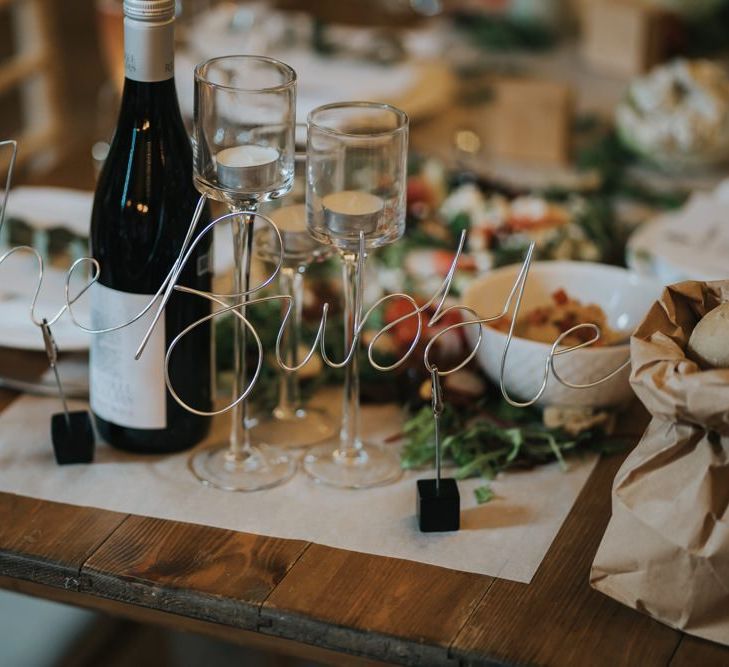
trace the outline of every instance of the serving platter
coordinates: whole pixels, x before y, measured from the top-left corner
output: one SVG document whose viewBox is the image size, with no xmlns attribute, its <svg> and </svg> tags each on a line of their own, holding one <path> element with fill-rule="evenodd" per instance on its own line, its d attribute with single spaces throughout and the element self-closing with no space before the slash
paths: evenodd
<svg viewBox="0 0 729 667">
<path fill-rule="evenodd" d="M 438 113 L 449 106 L 456 92 L 457 80 L 451 69 L 440 55 L 439 41 L 425 29 L 405 37 L 400 57 L 384 63 L 375 62 L 371 52 L 378 36 L 369 28 L 337 25 L 328 26 L 331 34 L 342 46 L 332 53 L 315 50 L 312 45 L 310 21 L 291 13 L 283 13 L 258 5 L 245 6 L 224 3 L 197 17 L 186 33 L 186 38 L 176 51 L 175 72 L 179 102 L 184 115 L 191 118 L 193 114 L 193 74 L 195 65 L 210 58 L 241 53 L 272 56 L 291 66 L 297 73 L 297 89 L 296 112 L 298 121 L 303 123 L 311 110 L 323 104 L 351 99 L 390 103 L 406 112 L 412 122 Z"/>
<path fill-rule="evenodd" d="M 683 208 L 678 211 L 661 215 L 643 224 L 629 239 L 626 250 L 626 262 L 630 268 L 641 274 L 654 276 L 666 284 L 690 280 L 717 280 L 726 278 L 726 258 L 729 251 L 729 234 L 726 230 L 726 220 L 729 215 L 729 182 L 725 181 L 710 193 L 696 193 Z"/>
</svg>

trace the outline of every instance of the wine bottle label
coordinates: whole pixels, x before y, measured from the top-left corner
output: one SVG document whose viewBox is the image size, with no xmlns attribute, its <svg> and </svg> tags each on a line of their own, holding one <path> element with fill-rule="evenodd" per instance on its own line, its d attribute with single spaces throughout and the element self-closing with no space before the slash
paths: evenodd
<svg viewBox="0 0 729 667">
<path fill-rule="evenodd" d="M 174 19 L 158 23 L 148 23 L 128 18 L 124 18 L 125 76 L 131 80 L 143 82 L 156 82 L 171 79 L 174 75 Z"/>
<path fill-rule="evenodd" d="M 104 420 L 120 426 L 141 429 L 163 429 L 167 427 L 166 399 L 166 387 L 164 375 L 165 351 L 165 317 L 161 317 L 140 359 L 135 361 L 134 356 L 138 347 L 156 312 L 156 307 L 152 307 L 142 318 L 132 324 L 117 331 L 92 336 L 90 355 L 90 403 L 92 411 Z M 93 329 L 109 328 L 132 319 L 148 304 L 153 295 L 132 294 L 111 289 L 97 283 L 93 287 L 91 293 L 91 316 Z"/>
</svg>

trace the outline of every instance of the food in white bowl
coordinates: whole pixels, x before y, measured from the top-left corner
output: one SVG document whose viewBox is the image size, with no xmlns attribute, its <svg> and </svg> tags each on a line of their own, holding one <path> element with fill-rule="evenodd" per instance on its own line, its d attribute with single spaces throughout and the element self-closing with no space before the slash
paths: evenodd
<svg viewBox="0 0 729 667">
<path fill-rule="evenodd" d="M 561 346 L 570 347 L 591 341 L 594 346 L 612 345 L 624 340 L 624 336 L 610 327 L 605 313 L 599 305 L 592 303 L 583 303 L 569 295 L 562 287 L 551 294 L 550 302 L 527 310 L 521 309 L 514 328 L 514 336 L 529 340 L 551 344 L 562 335 Z M 511 328 L 512 318 L 506 314 L 497 320 L 487 323 L 493 328 L 506 333 Z M 598 327 L 600 334 L 598 339 L 593 341 L 595 334 L 594 330 L 588 327 L 576 328 L 579 324 L 589 323 Z"/>
<path fill-rule="evenodd" d="M 623 343 L 583 348 L 555 357 L 555 366 L 561 377 L 574 384 L 588 384 L 605 376 L 629 359 L 628 338 L 661 292 L 663 286 L 654 279 L 638 275 L 623 268 L 588 262 L 556 261 L 533 262 L 529 272 L 520 311 L 524 313 L 552 303 L 552 294 L 564 289 L 572 299 L 599 306 L 605 314 L 608 326 Z M 513 399 L 523 401 L 532 398 L 540 388 L 551 344 L 514 336 L 509 348 L 504 373 L 505 388 Z M 536 403 L 540 405 L 587 406 L 597 408 L 615 407 L 627 403 L 633 396 L 629 383 L 629 367 L 594 388 L 574 389 L 562 385 L 550 372 L 545 390 Z M 500 313 L 522 265 L 516 264 L 491 271 L 471 282 L 464 291 L 462 302 L 482 317 L 489 317 Z M 498 386 L 502 356 L 508 335 L 491 326 L 482 325 L 483 338 L 476 357 L 489 379 Z M 470 344 L 475 344 L 478 334 L 475 325 L 465 328 Z"/>
</svg>

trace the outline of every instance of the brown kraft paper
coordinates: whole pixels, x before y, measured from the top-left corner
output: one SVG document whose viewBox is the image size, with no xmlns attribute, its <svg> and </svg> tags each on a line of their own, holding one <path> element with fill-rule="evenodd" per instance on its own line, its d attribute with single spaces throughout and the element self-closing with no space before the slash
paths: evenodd
<svg viewBox="0 0 729 667">
<path fill-rule="evenodd" d="M 690 281 L 667 287 L 631 338 L 631 385 L 653 418 L 642 438 L 618 471 L 612 489 L 612 516 L 591 568 L 591 585 L 599 591 L 666 624 L 694 635 L 729 645 L 729 431 L 729 369 L 703 370 L 684 353 L 691 331 L 703 315 L 724 301 L 729 301 L 729 281 L 703 282 Z"/>
</svg>

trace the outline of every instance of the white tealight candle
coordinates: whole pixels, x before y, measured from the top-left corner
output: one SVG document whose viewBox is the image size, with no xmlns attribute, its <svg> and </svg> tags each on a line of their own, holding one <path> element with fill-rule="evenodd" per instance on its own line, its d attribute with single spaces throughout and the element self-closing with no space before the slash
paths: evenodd
<svg viewBox="0 0 729 667">
<path fill-rule="evenodd" d="M 279 156 L 279 151 L 272 147 L 249 144 L 231 147 L 224 149 L 217 153 L 215 157 L 218 181 L 224 187 L 247 192 L 264 192 L 272 188 L 276 182 Z"/>
<path fill-rule="evenodd" d="M 307 229 L 306 222 L 306 206 L 303 204 L 293 204 L 295 205 L 283 206 L 274 210 L 269 216 L 281 233 L 306 233 Z"/>
<path fill-rule="evenodd" d="M 284 249 L 284 256 L 307 254 L 311 252 L 317 245 L 316 241 L 309 235 L 307 228 L 307 213 L 305 204 L 295 204 L 278 208 L 270 213 L 270 217 L 280 233 Z"/>
<path fill-rule="evenodd" d="M 334 233 L 351 235 L 357 234 L 361 231 L 367 234 L 373 233 L 376 229 L 380 217 L 384 208 L 384 200 L 378 196 L 367 192 L 348 190 L 329 194 L 322 198 L 322 204 L 326 226 Z"/>
</svg>

